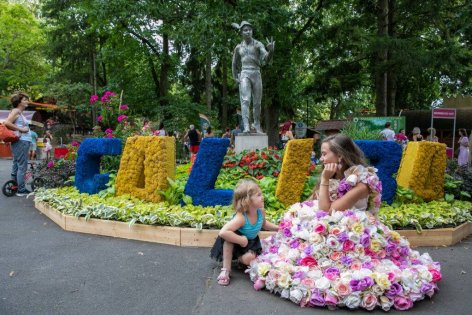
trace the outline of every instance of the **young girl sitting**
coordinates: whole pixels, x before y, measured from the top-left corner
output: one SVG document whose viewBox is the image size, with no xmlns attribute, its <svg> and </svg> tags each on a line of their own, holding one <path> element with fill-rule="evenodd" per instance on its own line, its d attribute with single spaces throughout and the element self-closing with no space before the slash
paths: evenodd
<svg viewBox="0 0 472 315">
<path fill-rule="evenodd" d="M 225 286 L 229 284 L 231 272 L 231 263 L 233 258 L 238 259 L 238 262 L 245 265 L 249 265 L 262 250 L 261 243 L 258 234 L 261 229 L 277 231 L 279 226 L 265 220 L 264 201 L 262 192 L 256 182 L 246 179 L 239 182 L 234 191 L 233 202 L 233 206 L 235 213 L 232 219 L 223 226 L 216 241 L 211 250 L 210 257 L 218 261 L 223 260 L 223 267 L 220 274 L 217 279 L 219 284 Z"/>
</svg>

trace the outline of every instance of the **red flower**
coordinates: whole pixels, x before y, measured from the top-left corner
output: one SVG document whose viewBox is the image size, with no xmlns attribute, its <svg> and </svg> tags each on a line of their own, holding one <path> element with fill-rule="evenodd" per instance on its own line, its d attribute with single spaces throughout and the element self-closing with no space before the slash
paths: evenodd
<svg viewBox="0 0 472 315">
<path fill-rule="evenodd" d="M 256 179 L 260 179 L 264 177 L 263 175 L 259 174 L 257 176 L 256 174 Z"/>
<path fill-rule="evenodd" d="M 306 266 L 313 267 L 317 266 L 317 262 L 313 257 L 309 256 L 306 257 L 300 260 L 299 264 L 303 266 Z"/>
</svg>

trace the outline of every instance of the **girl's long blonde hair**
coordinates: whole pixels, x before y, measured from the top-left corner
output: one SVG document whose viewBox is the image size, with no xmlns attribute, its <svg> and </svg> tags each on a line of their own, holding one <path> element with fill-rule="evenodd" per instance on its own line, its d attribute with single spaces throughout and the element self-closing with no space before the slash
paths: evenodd
<svg viewBox="0 0 472 315">
<path fill-rule="evenodd" d="M 248 211 L 250 206 L 251 197 L 255 195 L 260 189 L 257 183 L 250 179 L 244 179 L 239 181 L 237 185 L 234 190 L 233 199 L 233 208 L 235 212 L 239 212 L 243 213 Z"/>
</svg>

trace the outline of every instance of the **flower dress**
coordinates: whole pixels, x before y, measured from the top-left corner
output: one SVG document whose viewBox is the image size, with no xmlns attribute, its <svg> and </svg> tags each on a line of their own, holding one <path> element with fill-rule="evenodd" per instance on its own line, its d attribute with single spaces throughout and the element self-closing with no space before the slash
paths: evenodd
<svg viewBox="0 0 472 315">
<path fill-rule="evenodd" d="M 247 270 L 256 290 L 264 288 L 303 307 L 327 306 L 331 308 L 339 307 L 372 309 L 379 307 L 386 311 L 393 307 L 399 310 L 411 309 L 413 302 L 423 299 L 426 295 L 430 297 L 438 290 L 436 283 L 441 279 L 440 265 L 432 260 L 428 253 L 421 254 L 417 251 L 411 249 L 407 240 L 378 221 L 376 217 L 381 201 L 381 183 L 376 174 L 376 169 L 371 167 L 354 166 L 345 171 L 345 178 L 340 181 L 332 179 L 329 184 L 330 197 L 332 201 L 342 196 L 359 182 L 367 184 L 371 193 L 367 198 L 359 200 L 351 209 L 329 213 L 318 209 L 318 201 L 307 201 L 292 205 L 280 222 L 278 233 L 262 241 L 263 252 L 251 264 Z"/>
</svg>

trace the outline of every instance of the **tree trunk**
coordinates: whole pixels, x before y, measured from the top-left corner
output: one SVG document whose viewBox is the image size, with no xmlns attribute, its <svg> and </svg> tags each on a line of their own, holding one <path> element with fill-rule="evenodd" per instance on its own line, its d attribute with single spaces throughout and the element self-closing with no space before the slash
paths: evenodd
<svg viewBox="0 0 472 315">
<path fill-rule="evenodd" d="M 226 61 L 227 61 L 226 58 L 222 57 L 221 63 L 222 69 L 222 104 L 221 102 L 222 110 L 222 127 L 225 128 L 229 127 L 228 122 L 228 104 L 227 100 L 228 96 L 228 84 L 227 79 L 228 73 L 228 69 Z"/>
<path fill-rule="evenodd" d="M 389 62 L 394 59 L 394 53 L 393 49 L 388 51 L 389 67 L 387 88 L 387 110 L 389 116 L 394 116 L 396 112 L 396 104 L 397 82 L 397 77 L 393 62 Z M 395 31 L 396 21 L 395 17 L 396 13 L 395 7 L 396 5 L 396 0 L 389 0 L 388 21 L 388 33 L 390 38 L 395 38 Z"/>
<path fill-rule="evenodd" d="M 272 105 L 271 103 L 266 103 L 264 107 L 264 119 L 266 130 L 268 137 L 268 141 L 269 145 L 274 146 L 279 142 L 279 126 L 278 128 L 279 110 L 281 104 L 278 104 L 278 101 L 273 101 Z M 277 99 L 275 96 L 273 100 Z"/>
<path fill-rule="evenodd" d="M 208 111 L 211 111 L 212 103 L 212 91 L 211 70 L 211 63 L 212 65 L 211 53 L 208 53 L 208 54 L 205 61 L 205 98 Z"/>
<path fill-rule="evenodd" d="M 376 94 L 376 114 L 379 116 L 383 116 L 387 115 L 387 81 L 388 79 L 387 72 L 384 70 L 388 55 L 388 51 L 386 48 L 380 47 L 377 53 L 377 57 L 375 66 L 376 72 L 375 78 Z M 377 21 L 378 31 L 378 37 L 380 38 L 388 36 L 388 0 L 379 0 L 378 3 Z"/>
<path fill-rule="evenodd" d="M 154 62 L 150 53 L 147 49 L 147 47 L 145 47 L 145 51 L 148 59 L 149 67 L 154 84 L 154 89 L 156 97 L 156 99 L 159 99 L 160 95 L 160 84 L 157 72 L 155 68 Z"/>
<path fill-rule="evenodd" d="M 162 110 L 168 103 L 167 96 L 168 93 L 169 83 L 168 79 L 170 66 L 169 55 L 169 41 L 168 34 L 163 33 L 163 42 L 162 59 L 159 84 L 159 101 Z"/>
</svg>

